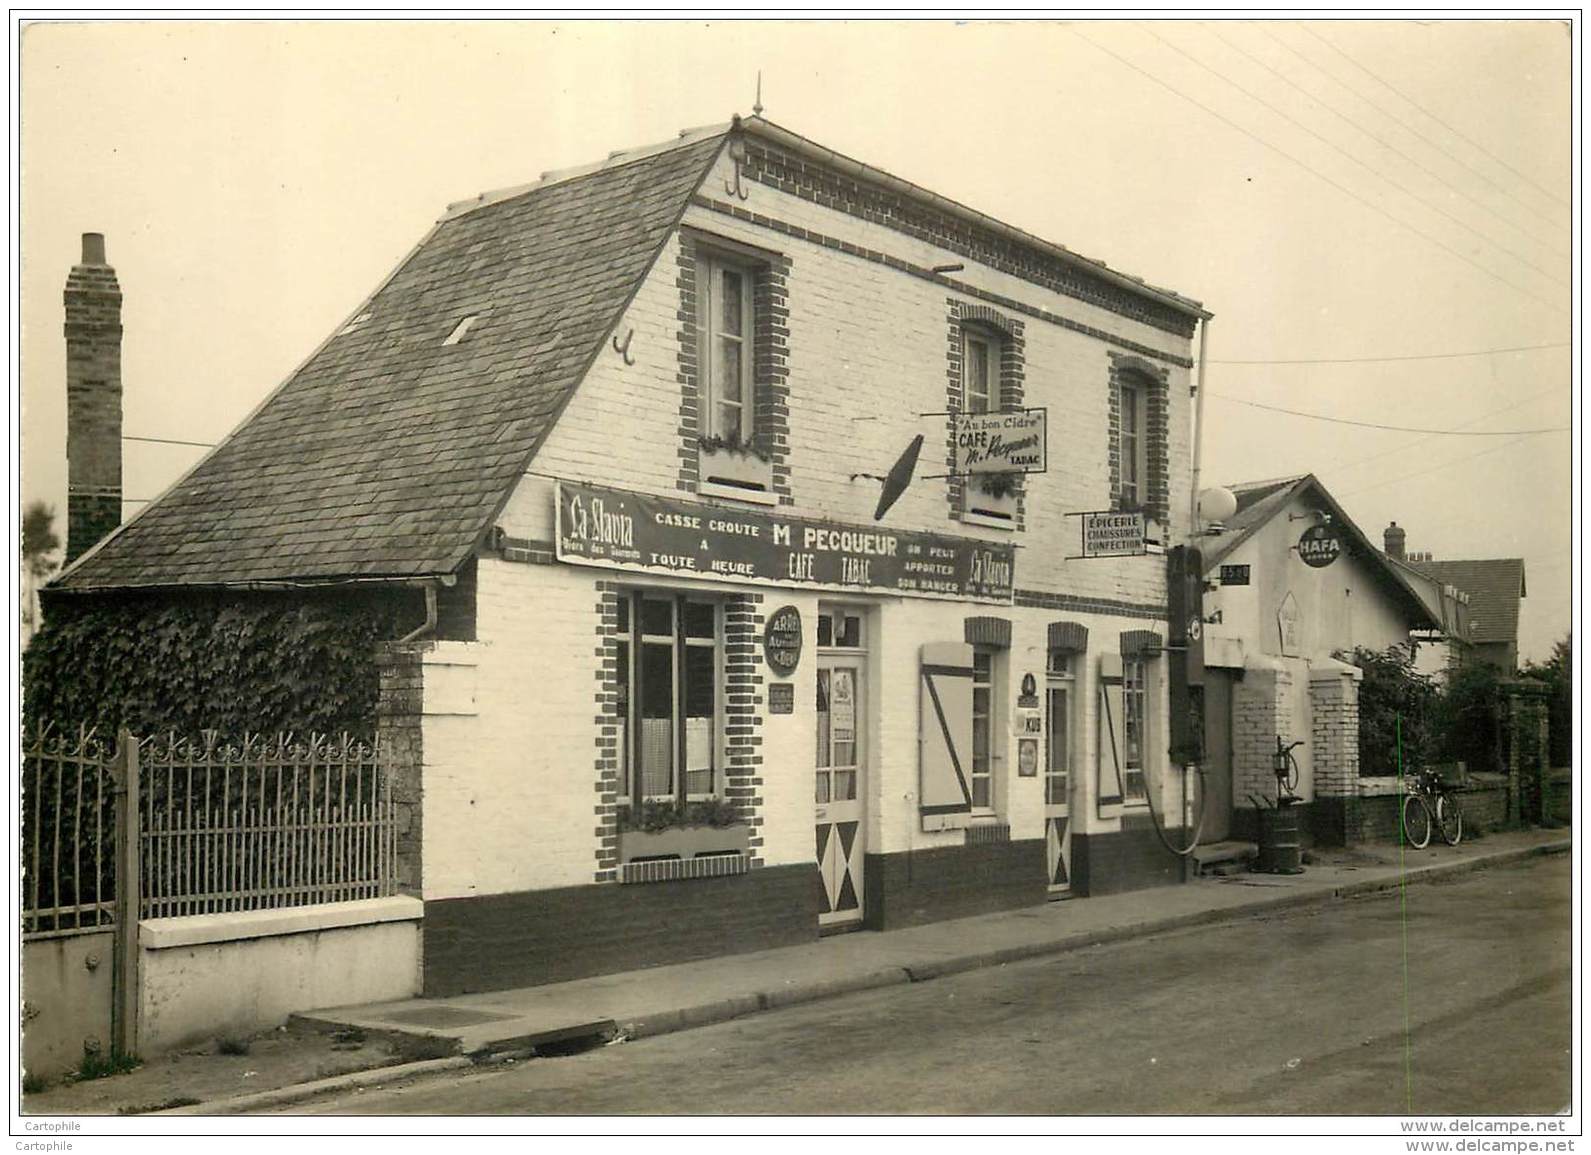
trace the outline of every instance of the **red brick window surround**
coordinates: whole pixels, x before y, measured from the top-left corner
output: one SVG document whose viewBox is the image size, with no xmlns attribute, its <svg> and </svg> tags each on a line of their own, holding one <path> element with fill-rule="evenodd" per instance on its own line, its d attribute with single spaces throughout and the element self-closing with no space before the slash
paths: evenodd
<svg viewBox="0 0 1591 1155">
<path fill-rule="evenodd" d="M 947 409 L 950 413 L 1011 410 L 1023 408 L 1025 372 L 1024 322 L 989 306 L 947 297 Z M 967 507 L 967 486 L 981 483 L 953 475 L 947 479 L 950 516 L 959 521 Z M 1025 513 L 1025 480 L 1019 476 L 1013 481 L 1016 512 L 1013 528 L 1021 529 Z M 955 467 L 954 423 L 947 421 L 946 447 L 948 471 Z"/>
<path fill-rule="evenodd" d="M 645 736 L 630 733 L 634 691 L 632 667 L 641 661 L 636 639 L 648 639 L 635 590 L 618 582 L 597 581 L 596 594 L 595 794 L 596 883 L 620 880 L 620 816 L 639 786 L 645 793 L 642 768 L 632 752 L 635 742 Z M 758 642 L 763 626 L 760 594 L 736 594 L 718 602 L 713 611 L 719 634 L 711 650 L 718 659 L 710 693 L 714 714 L 711 794 L 728 802 L 749 829 L 749 868 L 762 866 L 762 656 Z M 686 799 L 698 797 L 692 777 L 702 772 L 676 766 L 673 787 Z M 671 598 L 684 607 L 701 604 L 648 586 L 647 595 L 653 602 Z M 688 649 L 693 627 L 684 619 L 676 623 Z M 700 698 L 683 681 L 674 692 Z M 629 797 L 625 797 L 626 765 L 630 765 Z M 682 698 L 678 704 L 688 714 L 693 706 Z"/>
<path fill-rule="evenodd" d="M 745 274 L 751 280 L 746 294 L 751 315 L 737 318 L 724 344 L 749 346 L 743 365 L 749 365 L 749 380 L 742 381 L 743 421 L 735 439 L 751 444 L 754 453 L 771 464 L 771 489 L 780 504 L 792 504 L 789 457 L 789 316 L 787 288 L 791 264 L 789 257 L 682 228 L 676 258 L 676 286 L 679 292 L 677 343 L 677 379 L 681 387 L 677 489 L 697 493 L 701 483 L 698 446 L 704 438 L 721 439 L 730 431 L 723 428 L 733 407 L 720 404 L 716 413 L 710 410 L 711 400 L 703 395 L 709 367 L 704 364 L 703 321 L 713 322 L 705 314 L 704 274 L 715 267 Z"/>
<path fill-rule="evenodd" d="M 1165 526 L 1169 512 L 1169 371 L 1139 357 L 1111 352 L 1109 376 L 1109 474 L 1112 509 L 1142 511 Z"/>
</svg>

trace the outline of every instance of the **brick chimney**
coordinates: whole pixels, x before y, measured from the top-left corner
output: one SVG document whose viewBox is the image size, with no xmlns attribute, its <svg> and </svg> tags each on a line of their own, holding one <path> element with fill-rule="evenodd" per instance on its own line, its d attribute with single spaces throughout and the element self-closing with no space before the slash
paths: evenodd
<svg viewBox="0 0 1591 1155">
<path fill-rule="evenodd" d="M 121 522 L 122 468 L 121 294 L 115 271 L 107 264 L 103 234 L 82 234 L 82 260 L 69 273 L 64 293 L 68 407 L 67 422 L 68 493 L 66 563 L 71 562 L 99 542 Z"/>
<path fill-rule="evenodd" d="M 1384 552 L 1394 559 L 1405 560 L 1405 551 L 1406 537 L 1405 530 L 1400 528 L 1394 520 L 1384 531 Z"/>
</svg>

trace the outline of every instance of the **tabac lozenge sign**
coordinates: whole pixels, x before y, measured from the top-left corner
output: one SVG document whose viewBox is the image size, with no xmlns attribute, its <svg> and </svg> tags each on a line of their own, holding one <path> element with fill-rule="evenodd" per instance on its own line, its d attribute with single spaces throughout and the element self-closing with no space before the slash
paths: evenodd
<svg viewBox="0 0 1591 1155">
<path fill-rule="evenodd" d="M 746 510 L 735 510 L 585 484 L 558 482 L 556 552 L 560 561 L 762 584 L 826 586 L 889 591 L 922 596 L 1010 601 L 1014 578 L 1014 549 L 1009 545 L 926 533 L 847 525 Z"/>
</svg>

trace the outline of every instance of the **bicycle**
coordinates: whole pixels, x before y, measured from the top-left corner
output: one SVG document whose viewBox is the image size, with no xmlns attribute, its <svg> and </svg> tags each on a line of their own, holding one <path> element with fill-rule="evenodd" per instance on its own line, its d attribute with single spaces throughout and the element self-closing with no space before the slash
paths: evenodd
<svg viewBox="0 0 1591 1155">
<path fill-rule="evenodd" d="M 1430 843 L 1433 826 L 1440 832 L 1445 843 L 1454 847 L 1461 841 L 1463 833 L 1463 813 L 1458 801 L 1449 791 L 1440 774 L 1428 768 L 1415 773 L 1409 792 L 1405 793 L 1400 808 L 1401 828 L 1406 844 L 1416 849 L 1423 849 Z"/>
</svg>

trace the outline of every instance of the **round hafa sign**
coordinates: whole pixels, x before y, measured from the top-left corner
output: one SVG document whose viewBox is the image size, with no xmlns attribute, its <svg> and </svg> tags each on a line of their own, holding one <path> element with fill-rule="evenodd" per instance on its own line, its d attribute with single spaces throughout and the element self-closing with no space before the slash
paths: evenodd
<svg viewBox="0 0 1591 1155">
<path fill-rule="evenodd" d="M 1342 553 L 1342 543 L 1334 529 L 1327 525 L 1317 524 L 1306 529 L 1299 539 L 1297 548 L 1300 558 L 1309 566 L 1319 568 L 1330 565 Z"/>
</svg>

